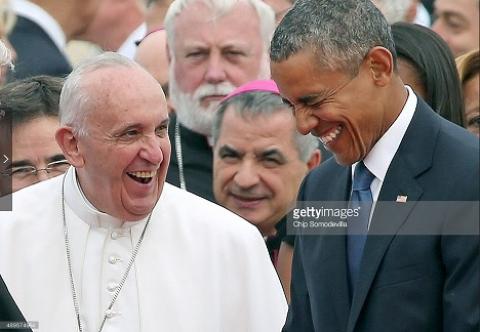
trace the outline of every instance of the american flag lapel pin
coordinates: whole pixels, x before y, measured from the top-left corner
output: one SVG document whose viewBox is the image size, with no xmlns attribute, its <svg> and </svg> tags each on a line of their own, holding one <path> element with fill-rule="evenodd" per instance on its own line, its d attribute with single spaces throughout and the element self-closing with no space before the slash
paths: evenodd
<svg viewBox="0 0 480 332">
<path fill-rule="evenodd" d="M 406 203 L 407 201 L 407 196 L 405 195 L 398 195 L 396 199 L 396 202 L 401 203 Z"/>
</svg>

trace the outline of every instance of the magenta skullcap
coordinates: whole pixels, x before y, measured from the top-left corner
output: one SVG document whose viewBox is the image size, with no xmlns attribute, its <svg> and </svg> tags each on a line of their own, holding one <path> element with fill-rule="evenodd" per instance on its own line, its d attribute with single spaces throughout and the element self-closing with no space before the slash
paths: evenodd
<svg viewBox="0 0 480 332">
<path fill-rule="evenodd" d="M 222 103 L 233 97 L 243 94 L 251 92 L 269 92 L 275 94 L 280 95 L 279 89 L 276 84 L 273 80 L 254 80 L 256 81 L 251 81 L 238 87 L 227 95 L 221 102 Z"/>
</svg>

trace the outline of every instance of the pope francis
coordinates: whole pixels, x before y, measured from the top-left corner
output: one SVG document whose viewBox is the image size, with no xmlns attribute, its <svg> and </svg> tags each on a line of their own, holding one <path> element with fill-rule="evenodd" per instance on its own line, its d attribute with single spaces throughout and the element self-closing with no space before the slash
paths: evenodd
<svg viewBox="0 0 480 332">
<path fill-rule="evenodd" d="M 38 332 L 111 332 L 115 331 L 136 332 L 236 332 L 259 332 L 280 331 L 285 319 L 287 307 L 280 283 L 269 259 L 263 239 L 254 226 L 219 206 L 165 183 L 170 154 L 167 106 L 163 92 L 155 79 L 134 62 L 114 53 L 105 53 L 78 66 L 67 78 L 60 99 L 61 126 L 55 137 L 71 167 L 66 174 L 21 190 L 13 195 L 13 212 L 0 212 L 0 272 L 13 298 L 27 321 L 38 322 Z"/>
</svg>

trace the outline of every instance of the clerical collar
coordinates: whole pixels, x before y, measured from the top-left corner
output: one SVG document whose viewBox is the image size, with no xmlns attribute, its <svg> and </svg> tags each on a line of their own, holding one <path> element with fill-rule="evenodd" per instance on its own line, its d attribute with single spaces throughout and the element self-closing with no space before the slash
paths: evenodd
<svg viewBox="0 0 480 332">
<path fill-rule="evenodd" d="M 139 221 L 130 222 L 128 221 L 123 221 L 106 213 L 100 211 L 90 203 L 85 196 L 78 182 L 75 169 L 74 167 L 70 167 L 67 173 L 65 181 L 65 200 L 67 204 L 78 217 L 92 227 L 111 228 L 130 228 L 137 225 L 142 225 L 146 222 L 147 217 Z"/>
</svg>

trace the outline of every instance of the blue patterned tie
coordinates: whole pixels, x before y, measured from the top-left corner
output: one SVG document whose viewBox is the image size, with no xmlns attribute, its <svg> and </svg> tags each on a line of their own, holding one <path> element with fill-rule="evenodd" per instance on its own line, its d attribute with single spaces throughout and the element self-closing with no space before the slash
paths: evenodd
<svg viewBox="0 0 480 332">
<path fill-rule="evenodd" d="M 371 183 L 375 177 L 366 167 L 362 160 L 357 165 L 355 169 L 350 204 L 350 208 L 354 209 L 358 209 L 359 213 L 358 217 L 350 218 L 347 222 L 347 245 L 348 259 L 349 277 L 350 293 L 353 297 L 355 283 L 357 281 L 363 250 L 367 235 L 370 212 L 373 201 L 372 194 L 370 190 Z"/>
</svg>

